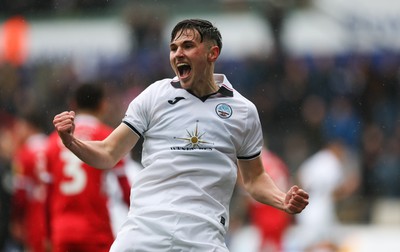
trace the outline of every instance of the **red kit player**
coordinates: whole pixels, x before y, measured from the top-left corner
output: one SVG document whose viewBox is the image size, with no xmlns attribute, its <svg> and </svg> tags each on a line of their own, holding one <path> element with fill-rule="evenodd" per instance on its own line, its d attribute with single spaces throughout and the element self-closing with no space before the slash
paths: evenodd
<svg viewBox="0 0 400 252">
<path fill-rule="evenodd" d="M 46 171 L 45 158 L 45 148 L 47 139 L 47 135 L 43 133 L 41 116 L 36 112 L 32 110 L 22 114 L 17 121 L 15 129 L 17 138 L 16 141 L 18 146 L 15 152 L 13 160 L 13 185 L 14 189 L 13 193 L 11 223 L 11 228 L 14 238 L 18 240 L 22 243 L 26 250 L 33 252 L 41 252 L 45 251 L 47 238 L 46 209 L 45 205 L 46 195 L 46 185 L 48 178 Z"/>
<path fill-rule="evenodd" d="M 119 162 L 115 168 L 105 170 L 97 169 L 84 163 L 64 146 L 56 132 L 50 136 L 48 148 L 48 168 L 52 176 L 53 183 L 50 188 L 50 200 L 51 238 L 55 252 L 78 251 L 108 252 L 114 239 L 113 229 L 111 223 L 112 219 L 110 211 L 111 205 L 116 199 L 110 199 L 112 190 L 119 184 L 121 198 L 129 205 L 130 186 L 124 170 L 123 162 Z M 111 128 L 98 120 L 104 104 L 103 91 L 98 84 L 84 84 L 78 88 L 75 94 L 72 108 L 77 112 L 75 120 L 75 134 L 85 140 L 101 140 L 110 134 Z"/>
</svg>

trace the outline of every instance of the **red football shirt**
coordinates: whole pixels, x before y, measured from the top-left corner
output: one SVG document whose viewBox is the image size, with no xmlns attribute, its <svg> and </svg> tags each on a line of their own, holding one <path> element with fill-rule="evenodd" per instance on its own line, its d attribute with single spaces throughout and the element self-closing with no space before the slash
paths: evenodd
<svg viewBox="0 0 400 252">
<path fill-rule="evenodd" d="M 12 214 L 12 220 L 15 225 L 20 227 L 24 241 L 29 250 L 33 252 L 41 252 L 45 250 L 46 233 L 47 229 L 45 208 L 46 192 L 46 183 L 45 149 L 47 136 L 43 134 L 35 134 L 28 138 L 24 144 L 16 151 L 13 161 L 14 179 L 14 184 L 15 190 L 13 195 Z"/>
<path fill-rule="evenodd" d="M 55 132 L 50 136 L 47 155 L 48 157 L 47 165 L 52 178 L 52 182 L 49 195 L 50 197 L 51 236 L 53 244 L 80 244 L 84 245 L 97 244 L 105 244 L 109 247 L 113 243 L 114 237 L 110 221 L 108 188 L 106 176 L 113 175 L 118 176 L 117 181 L 122 182 L 122 191 L 126 201 L 129 196 L 129 185 L 123 169 L 122 160 L 115 168 L 108 170 L 102 170 L 91 167 L 84 163 L 79 159 L 63 145 L 57 133 Z M 74 133 L 77 138 L 84 140 L 101 140 L 105 138 L 110 134 L 112 129 L 101 122 L 93 116 L 83 115 L 77 115 L 75 119 L 76 128 Z"/>
</svg>

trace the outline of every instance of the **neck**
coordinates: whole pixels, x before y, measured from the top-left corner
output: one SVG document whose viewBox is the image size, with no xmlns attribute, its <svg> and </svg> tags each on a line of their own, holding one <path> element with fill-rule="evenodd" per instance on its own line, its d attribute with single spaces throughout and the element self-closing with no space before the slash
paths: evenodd
<svg viewBox="0 0 400 252">
<path fill-rule="evenodd" d="M 198 81 L 197 84 L 192 86 L 192 90 L 191 90 L 195 95 L 199 97 L 203 97 L 217 92 L 219 90 L 219 86 L 215 80 L 214 78 L 214 74 L 213 73 L 207 74 L 206 75 L 207 77 L 196 80 Z"/>
<path fill-rule="evenodd" d="M 199 97 L 203 97 L 217 92 L 219 90 L 219 86 L 213 81 L 211 82 L 207 82 L 203 84 L 197 85 L 196 86 L 196 87 L 191 89 L 190 91 L 194 94 Z"/>
</svg>

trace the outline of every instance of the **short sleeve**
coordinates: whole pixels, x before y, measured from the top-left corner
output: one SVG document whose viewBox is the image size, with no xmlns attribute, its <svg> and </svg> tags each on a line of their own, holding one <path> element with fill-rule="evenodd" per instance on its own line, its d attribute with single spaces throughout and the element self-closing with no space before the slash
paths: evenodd
<svg viewBox="0 0 400 252">
<path fill-rule="evenodd" d="M 144 132 L 148 129 L 149 121 L 149 117 L 151 105 L 152 90 L 151 85 L 137 96 L 129 105 L 125 114 L 125 116 L 122 121 L 124 123 L 127 125 L 140 136 L 142 136 Z"/>
<path fill-rule="evenodd" d="M 238 159 L 251 159 L 256 157 L 260 155 L 262 150 L 263 142 L 263 136 L 262 129 L 258 113 L 256 108 L 254 104 L 250 103 L 248 110 L 248 114 L 244 131 L 243 142 L 241 146 L 238 151 L 237 156 Z"/>
</svg>

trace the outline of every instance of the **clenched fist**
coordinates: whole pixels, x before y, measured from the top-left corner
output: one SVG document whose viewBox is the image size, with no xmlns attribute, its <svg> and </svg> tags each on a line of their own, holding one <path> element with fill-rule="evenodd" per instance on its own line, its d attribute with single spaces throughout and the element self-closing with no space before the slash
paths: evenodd
<svg viewBox="0 0 400 252">
<path fill-rule="evenodd" d="M 66 111 L 56 115 L 53 120 L 53 123 L 57 132 L 65 146 L 68 147 L 71 145 L 73 138 L 73 134 L 75 127 L 74 120 L 75 116 L 75 112 L 73 111 Z"/>
</svg>

